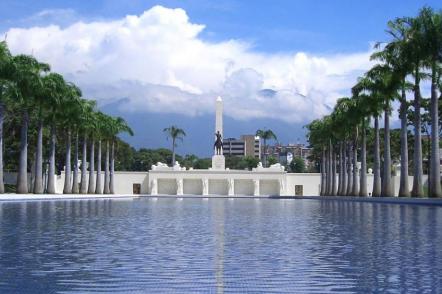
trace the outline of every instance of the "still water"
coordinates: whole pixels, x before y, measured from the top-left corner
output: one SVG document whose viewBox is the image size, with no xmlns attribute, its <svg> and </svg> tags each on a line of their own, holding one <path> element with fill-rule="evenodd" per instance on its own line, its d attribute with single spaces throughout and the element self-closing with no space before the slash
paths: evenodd
<svg viewBox="0 0 442 294">
<path fill-rule="evenodd" d="M 352 293 L 442 293 L 442 208 L 438 207 L 317 200 L 221 199 L 160 199 L 55 201 L 0 203 L 0 293 L 82 293 L 86 292 L 125 293 L 325 293 L 331 292 Z"/>
</svg>

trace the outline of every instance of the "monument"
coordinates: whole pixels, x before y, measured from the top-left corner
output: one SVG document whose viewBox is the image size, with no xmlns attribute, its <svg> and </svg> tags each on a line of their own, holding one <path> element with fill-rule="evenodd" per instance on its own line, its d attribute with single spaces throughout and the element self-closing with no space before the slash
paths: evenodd
<svg viewBox="0 0 442 294">
<path fill-rule="evenodd" d="M 216 100 L 214 143 L 213 145 L 214 151 L 212 158 L 212 167 L 208 169 L 194 169 L 181 167 L 178 161 L 172 168 L 161 162 L 153 165 L 148 175 L 148 181 L 143 182 L 145 186 L 141 186 L 148 191 L 150 191 L 150 195 L 200 195 L 204 197 L 211 195 L 219 196 L 220 195 L 232 197 L 239 195 L 258 197 L 269 195 L 285 195 L 287 190 L 287 174 L 284 169 L 280 164 L 275 164 L 267 168 L 263 167 L 261 163 L 256 167 L 251 170 L 234 170 L 225 168 L 225 158 L 223 154 L 223 100 L 220 96 Z"/>
<path fill-rule="evenodd" d="M 225 170 L 225 158 L 223 154 L 223 103 L 222 99 L 219 95 L 216 100 L 215 129 L 214 155 L 212 157 L 212 169 L 217 170 Z"/>
</svg>

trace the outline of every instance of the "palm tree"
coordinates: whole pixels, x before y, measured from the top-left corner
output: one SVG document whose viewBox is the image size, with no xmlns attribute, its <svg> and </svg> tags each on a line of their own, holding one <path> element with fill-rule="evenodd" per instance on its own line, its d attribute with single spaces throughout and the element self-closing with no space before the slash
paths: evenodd
<svg viewBox="0 0 442 294">
<path fill-rule="evenodd" d="M 390 139 L 390 124 L 391 106 L 390 108 L 391 101 L 398 97 L 399 77 L 391 66 L 385 64 L 383 65 L 377 65 L 367 72 L 367 77 L 373 81 L 376 92 L 379 94 L 382 100 L 384 111 L 384 160 L 381 193 L 381 197 L 393 197 L 394 193 L 391 178 L 391 162 Z"/>
<path fill-rule="evenodd" d="M 65 179 L 63 191 L 64 194 L 68 194 L 72 193 L 71 171 L 71 140 L 72 130 L 78 118 L 79 109 L 81 104 L 81 90 L 70 82 L 67 86 L 66 96 L 63 102 L 64 106 L 64 122 L 66 133 L 65 132 L 66 140 L 66 145 L 65 168 Z"/>
<path fill-rule="evenodd" d="M 425 7 L 419 12 L 418 20 L 421 24 L 422 32 L 422 38 L 418 38 L 424 41 L 424 47 L 423 45 L 425 61 L 424 66 L 431 70 L 431 102 L 430 106 L 431 124 L 431 164 L 429 179 L 430 177 L 429 197 L 442 197 L 442 194 L 440 180 L 440 164 L 439 141 L 439 116 L 438 109 L 439 103 L 437 90 L 441 72 L 440 65 L 442 61 L 442 11 L 435 13 L 430 7 Z"/>
<path fill-rule="evenodd" d="M 114 119 L 111 130 L 112 130 L 111 146 L 110 159 L 110 169 L 109 186 L 109 190 L 111 194 L 115 194 L 115 190 L 114 186 L 115 180 L 114 181 L 115 165 L 115 145 L 117 141 L 116 138 L 119 133 L 126 133 L 130 135 L 131 137 L 134 134 L 132 130 L 124 119 L 120 117 L 118 117 Z"/>
<path fill-rule="evenodd" d="M 413 103 L 414 111 L 414 136 L 413 175 L 412 197 L 423 197 L 423 175 L 422 152 L 421 129 L 421 116 L 422 100 L 420 88 L 420 83 L 423 76 L 421 70 L 423 64 L 426 44 L 422 34 L 422 23 L 416 18 L 401 18 L 408 32 L 408 36 L 405 45 L 409 54 L 408 59 L 411 69 L 411 73 L 414 78 L 414 83 L 413 87 L 414 97 Z"/>
<path fill-rule="evenodd" d="M 314 120 L 309 124 L 304 127 L 308 130 L 307 136 L 308 140 L 313 147 L 315 152 L 322 154 L 318 157 L 320 157 L 321 167 L 320 165 L 321 178 L 320 195 L 323 196 L 327 195 L 327 178 L 328 172 L 326 166 L 326 160 L 327 156 L 326 148 L 328 144 L 328 134 L 327 118 L 325 117 L 323 118 Z"/>
<path fill-rule="evenodd" d="M 12 79 L 17 86 L 19 102 L 22 112 L 21 114 L 22 118 L 20 138 L 20 149 L 19 166 L 17 178 L 17 184 L 16 191 L 21 194 L 28 193 L 27 172 L 27 151 L 28 139 L 29 111 L 36 93 L 36 89 L 41 86 L 41 73 L 49 70 L 49 65 L 37 61 L 34 57 L 26 55 L 18 55 L 13 57 L 13 61 L 15 69 Z"/>
<path fill-rule="evenodd" d="M 8 47 L 5 41 L 1 41 L 0 44 L 0 194 L 4 194 L 3 169 L 3 124 L 5 116 L 6 110 L 6 106 L 7 102 L 12 96 L 16 97 L 17 93 L 15 85 L 11 81 L 13 76 L 14 70 L 13 59 L 11 55 Z"/>
<path fill-rule="evenodd" d="M 47 99 L 47 103 L 48 115 L 47 119 L 50 126 L 50 144 L 49 165 L 48 172 L 47 189 L 47 193 L 52 194 L 56 194 L 55 183 L 55 167 L 56 145 L 56 124 L 61 120 L 61 116 L 63 112 L 61 108 L 62 102 L 62 97 L 64 97 L 65 92 L 67 88 L 64 79 L 61 75 L 55 73 L 51 73 L 44 77 L 44 83 L 46 91 Z"/>
<path fill-rule="evenodd" d="M 167 138 L 172 138 L 172 166 L 176 165 L 175 164 L 175 154 L 176 140 L 178 139 L 182 141 L 184 136 L 186 136 L 186 134 L 184 130 L 179 128 L 176 126 L 173 125 L 169 127 L 162 130 L 167 134 Z"/>
<path fill-rule="evenodd" d="M 360 95 L 364 95 L 365 105 L 368 117 L 372 116 L 374 119 L 374 133 L 375 137 L 374 144 L 374 169 L 372 197 L 377 197 L 381 196 L 381 186 L 380 163 L 380 149 L 379 126 L 379 118 L 383 109 L 384 109 L 383 98 L 379 92 L 379 86 L 373 78 L 375 75 L 373 74 L 369 76 L 367 74 L 363 77 L 359 78 L 357 83 L 352 89 L 353 95 L 359 96 Z"/>
<path fill-rule="evenodd" d="M 113 130 L 115 126 L 115 119 L 107 115 L 103 121 L 103 125 L 105 138 L 106 149 L 105 147 L 105 160 L 104 167 L 105 171 L 104 178 L 104 184 L 103 193 L 106 194 L 110 194 L 110 189 L 109 158 L 109 142 L 112 138 L 113 134 Z"/>
<path fill-rule="evenodd" d="M 277 138 L 275 134 L 272 130 L 268 129 L 260 129 L 256 131 L 256 136 L 259 136 L 263 141 L 263 156 L 264 166 L 267 166 L 267 141 L 273 139 L 273 140 L 277 140 Z"/>
<path fill-rule="evenodd" d="M 106 127 L 106 117 L 107 117 L 104 113 L 100 112 L 97 112 L 98 126 L 98 131 L 96 135 L 96 137 L 98 141 L 97 152 L 97 166 L 96 181 L 95 194 L 102 194 L 103 192 L 102 181 L 101 177 L 102 159 L 101 154 L 102 156 L 102 147 L 101 149 L 102 143 L 102 139 L 103 139 L 105 135 L 104 135 Z"/>
<path fill-rule="evenodd" d="M 94 110 L 96 106 L 96 102 L 91 100 L 85 100 L 84 111 L 81 117 L 81 131 L 83 135 L 82 148 L 82 156 L 81 175 L 80 194 L 84 194 L 88 193 L 87 170 L 87 144 L 88 136 L 92 134 L 95 125 L 94 122 Z M 92 173 L 93 175 L 93 170 Z"/>
<path fill-rule="evenodd" d="M 92 137 L 91 136 L 90 149 L 90 155 L 89 166 L 89 177 L 88 190 L 88 194 L 94 194 L 95 192 L 95 184 L 94 174 L 95 170 L 94 165 L 95 158 L 94 160 L 95 141 L 96 140 Z"/>
<path fill-rule="evenodd" d="M 401 93 L 399 99 L 400 103 L 399 116 L 401 120 L 401 131 L 400 135 L 401 147 L 401 167 L 400 180 L 399 197 L 406 197 L 410 196 L 410 193 L 408 181 L 408 153 L 407 122 L 408 103 L 406 99 L 406 90 L 410 88 L 409 84 L 406 80 L 407 75 L 412 71 L 412 67 L 410 63 L 410 56 L 411 48 L 407 44 L 409 38 L 410 32 L 404 19 L 398 18 L 393 21 L 389 21 L 387 33 L 392 37 L 392 40 L 380 51 L 374 53 L 371 58 L 382 61 L 392 67 L 399 80 Z M 378 49 L 381 47 L 381 43 L 379 43 L 374 47 Z"/>
<path fill-rule="evenodd" d="M 78 106 L 76 110 L 76 116 L 75 121 L 73 125 L 75 132 L 75 139 L 74 162 L 74 167 L 72 181 L 72 194 L 76 194 L 80 193 L 80 184 L 78 179 L 79 163 L 79 133 L 83 131 L 84 128 L 83 125 L 85 122 L 85 118 L 89 109 L 89 101 L 84 99 L 79 99 Z"/>
</svg>

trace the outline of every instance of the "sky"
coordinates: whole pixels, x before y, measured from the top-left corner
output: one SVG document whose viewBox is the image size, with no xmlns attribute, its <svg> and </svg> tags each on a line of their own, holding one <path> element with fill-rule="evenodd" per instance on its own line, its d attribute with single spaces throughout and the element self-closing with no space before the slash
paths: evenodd
<svg viewBox="0 0 442 294">
<path fill-rule="evenodd" d="M 6 38 L 13 54 L 31 54 L 52 66 L 52 70 L 63 74 L 66 79 L 80 86 L 86 98 L 96 99 L 104 112 L 124 117 L 135 131 L 135 137 L 122 137 L 136 148 L 145 147 L 149 148 L 168 147 L 171 143 L 161 130 L 173 124 L 185 129 L 187 136 L 178 146 L 177 153 L 211 156 L 214 127 L 214 105 L 217 95 L 224 99 L 224 137 L 237 137 L 242 134 L 254 134 L 257 129 L 268 128 L 274 130 L 281 144 L 305 142 L 305 124 L 330 112 L 337 98 L 349 95 L 351 87 L 362 74 L 372 66 L 369 57 L 374 43 L 389 40 L 385 32 L 387 21 L 398 17 L 415 15 L 422 6 L 427 5 L 440 10 L 441 4 L 436 1 L 380 1 L 322 0 L 252 1 L 226 0 L 210 1 L 196 0 L 166 1 L 117 0 L 99 1 L 1 0 L 0 5 L 0 38 Z"/>
</svg>

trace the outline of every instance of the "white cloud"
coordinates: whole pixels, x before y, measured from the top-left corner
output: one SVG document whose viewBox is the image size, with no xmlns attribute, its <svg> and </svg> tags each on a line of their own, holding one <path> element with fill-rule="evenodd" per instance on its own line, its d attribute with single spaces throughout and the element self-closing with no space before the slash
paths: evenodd
<svg viewBox="0 0 442 294">
<path fill-rule="evenodd" d="M 327 113 L 337 98 L 349 93 L 349 89 L 360 74 L 370 66 L 369 51 L 343 55 L 316 56 L 302 52 L 270 54 L 256 52 L 246 43 L 239 40 L 229 40 L 213 43 L 202 40 L 199 35 L 206 26 L 192 23 L 184 10 L 156 6 L 137 16 L 129 15 L 122 19 L 90 22 L 79 21 L 65 27 L 51 25 L 42 27 L 14 28 L 8 30 L 8 42 L 13 53 L 32 53 L 42 60 L 51 64 L 53 70 L 62 73 L 82 87 L 86 96 L 97 99 L 104 103 L 126 97 L 125 111 L 150 111 L 180 113 L 188 115 L 196 115 L 213 111 L 214 98 L 219 94 L 225 98 L 225 114 L 244 119 L 258 118 L 275 118 L 290 122 L 303 122 Z M 274 91 L 261 91 L 265 89 Z"/>
</svg>

